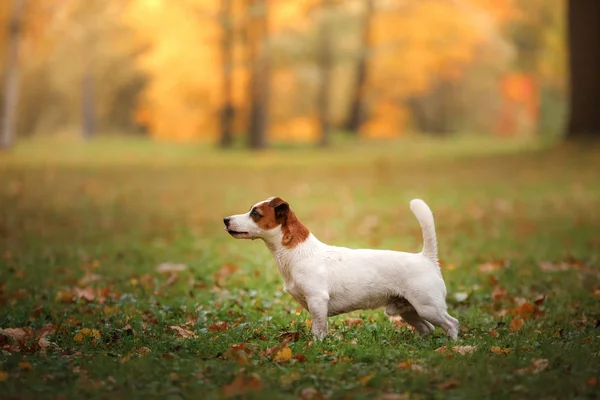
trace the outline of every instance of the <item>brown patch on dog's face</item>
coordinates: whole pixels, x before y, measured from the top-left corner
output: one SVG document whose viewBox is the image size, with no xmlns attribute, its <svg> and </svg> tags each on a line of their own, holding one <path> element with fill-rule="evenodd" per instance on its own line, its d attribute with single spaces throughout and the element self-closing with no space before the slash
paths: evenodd
<svg viewBox="0 0 600 400">
<path fill-rule="evenodd" d="M 288 203 L 277 197 L 268 202 L 268 206 L 271 210 L 270 213 L 271 219 L 276 225 L 281 225 L 283 235 L 282 244 L 288 248 L 293 248 L 307 239 L 310 233 L 308 229 L 298 220 L 295 214 L 290 208 Z"/>
</svg>

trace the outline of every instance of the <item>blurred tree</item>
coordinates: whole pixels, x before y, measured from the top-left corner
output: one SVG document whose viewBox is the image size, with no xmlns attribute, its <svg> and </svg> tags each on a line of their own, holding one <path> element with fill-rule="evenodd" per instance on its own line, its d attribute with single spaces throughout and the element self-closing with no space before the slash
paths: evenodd
<svg viewBox="0 0 600 400">
<path fill-rule="evenodd" d="M 332 38 L 330 18 L 331 9 L 330 0 L 322 0 L 320 12 L 319 31 L 318 37 L 319 41 L 318 56 L 318 61 L 320 73 L 320 81 L 318 97 L 318 108 L 320 131 L 320 139 L 319 144 L 324 147 L 329 145 L 329 139 L 331 126 L 330 121 L 331 76 L 333 51 L 332 46 Z"/>
<path fill-rule="evenodd" d="M 17 110 L 19 81 L 19 49 L 21 40 L 25 0 L 13 0 L 11 15 L 8 21 L 6 54 L 5 58 L 3 90 L 0 133 L 0 149 L 5 149 L 11 147 L 15 134 L 15 122 Z"/>
<path fill-rule="evenodd" d="M 356 68 L 356 74 L 355 79 L 352 85 L 351 106 L 348 115 L 348 121 L 345 128 L 350 132 L 357 134 L 365 118 L 365 99 L 367 71 L 370 54 L 372 50 L 372 37 L 371 28 L 374 12 L 374 0 L 364 0 L 364 8 L 362 21 L 360 46 L 358 52 L 358 62 Z"/>
<path fill-rule="evenodd" d="M 600 138 L 600 4 L 599 0 L 569 0 L 568 7 L 568 36 L 570 50 L 569 54 L 571 91 L 570 89 L 570 111 L 567 129 L 567 139 L 574 140 Z"/>
<path fill-rule="evenodd" d="M 267 132 L 269 121 L 270 67 L 269 36 L 269 0 L 248 0 L 248 20 L 246 30 L 248 58 L 248 64 L 250 69 L 249 88 L 250 113 L 249 120 L 249 147 L 253 149 L 262 149 L 267 147 Z"/>
<path fill-rule="evenodd" d="M 232 82 L 233 76 L 233 42 L 234 36 L 232 0 L 221 0 L 220 19 L 222 32 L 221 45 L 222 71 L 222 95 L 223 97 L 221 115 L 220 133 L 220 145 L 225 148 L 231 146 L 233 137 L 232 133 L 234 116 L 235 110 L 233 104 L 233 86 Z"/>
</svg>

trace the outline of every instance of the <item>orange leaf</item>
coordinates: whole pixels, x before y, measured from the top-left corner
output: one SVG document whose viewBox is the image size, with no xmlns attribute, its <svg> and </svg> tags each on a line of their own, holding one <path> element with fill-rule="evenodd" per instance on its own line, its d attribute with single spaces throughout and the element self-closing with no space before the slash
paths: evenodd
<svg viewBox="0 0 600 400">
<path fill-rule="evenodd" d="M 6 381 L 9 377 L 8 373 L 4 371 L 0 370 L 0 382 Z"/>
<path fill-rule="evenodd" d="M 520 330 L 523 326 L 524 324 L 524 320 L 520 317 L 517 314 L 512 320 L 509 327 L 511 331 L 516 331 Z"/>
<path fill-rule="evenodd" d="M 587 385 L 592 386 L 596 386 L 598 381 L 596 377 L 592 377 L 590 378 L 586 381 Z"/>
<path fill-rule="evenodd" d="M 210 332 L 222 332 L 227 330 L 228 326 L 227 322 L 223 321 L 218 321 L 213 324 L 208 327 L 210 328 L 208 328 Z"/>
<path fill-rule="evenodd" d="M 260 378 L 257 374 L 252 374 L 247 378 L 244 373 L 239 373 L 230 384 L 224 386 L 222 389 L 224 397 L 228 398 L 243 395 L 250 392 L 260 391 L 263 387 L 263 384 Z"/>
<path fill-rule="evenodd" d="M 344 322 L 346 326 L 351 326 L 358 325 L 362 324 L 363 321 L 362 318 L 355 318 L 347 317 Z"/>
<path fill-rule="evenodd" d="M 510 348 L 502 348 L 498 346 L 492 346 L 490 349 L 491 352 L 495 354 L 509 354 L 511 350 Z"/>
<path fill-rule="evenodd" d="M 437 388 L 444 391 L 447 390 L 454 388 L 458 386 L 460 382 L 456 379 L 453 379 L 449 380 L 437 385 Z"/>
<path fill-rule="evenodd" d="M 24 371 L 29 371 L 33 370 L 33 367 L 31 363 L 27 362 L 19 362 L 18 364 L 20 369 Z"/>
<path fill-rule="evenodd" d="M 364 384 L 365 384 L 370 381 L 373 377 L 373 375 L 366 375 L 357 380 L 359 383 Z"/>
</svg>

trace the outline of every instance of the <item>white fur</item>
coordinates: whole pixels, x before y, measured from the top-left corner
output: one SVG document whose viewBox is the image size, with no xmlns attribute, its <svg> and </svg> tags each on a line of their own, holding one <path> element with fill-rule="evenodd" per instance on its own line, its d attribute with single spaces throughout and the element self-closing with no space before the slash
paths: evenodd
<svg viewBox="0 0 600 400">
<path fill-rule="evenodd" d="M 327 317 L 360 309 L 372 309 L 385 306 L 387 315 L 401 315 L 403 319 L 413 326 L 422 334 L 432 333 L 435 325 L 444 328 L 452 339 L 457 339 L 459 322 L 448 314 L 445 300 L 446 288 L 438 265 L 437 246 L 433 216 L 425 202 L 416 198 L 409 204 L 423 229 L 424 249 L 419 253 L 407 253 L 388 250 L 352 249 L 327 245 L 321 242 L 312 234 L 303 242 L 291 249 L 282 246 L 282 234 L 280 226 L 270 230 L 262 230 L 247 213 L 230 217 L 229 228 L 248 233 L 238 238 L 262 238 L 274 257 L 284 281 L 284 289 L 310 313 L 312 318 L 312 331 L 318 338 L 326 335 L 328 330 Z"/>
</svg>

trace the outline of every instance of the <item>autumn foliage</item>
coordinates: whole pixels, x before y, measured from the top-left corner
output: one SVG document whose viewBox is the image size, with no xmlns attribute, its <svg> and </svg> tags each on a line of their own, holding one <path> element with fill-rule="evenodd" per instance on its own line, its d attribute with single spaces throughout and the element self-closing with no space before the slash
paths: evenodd
<svg viewBox="0 0 600 400">
<path fill-rule="evenodd" d="M 411 130 L 435 134 L 464 130 L 485 131 L 506 136 L 529 134 L 538 130 L 544 104 L 560 108 L 565 89 L 562 0 L 543 1 L 505 0 L 334 1 L 302 0 L 182 0 L 69 1 L 47 0 L 28 2 L 21 55 L 22 75 L 19 131 L 28 134 L 73 128 L 87 109 L 86 121 L 102 131 L 144 131 L 157 140 L 217 142 L 225 129 L 240 138 L 250 132 L 258 101 L 266 136 L 271 140 L 316 141 L 324 134 L 323 129 L 341 129 L 352 116 L 352 96 L 359 96 L 362 117 L 357 131 L 366 138 L 398 137 Z M 10 1 L 0 4 L 0 24 L 7 26 L 10 10 Z M 355 82 L 359 60 L 364 59 L 364 83 Z M 322 50 L 329 52 L 328 64 L 322 64 Z M 7 41 L 6 30 L 0 30 L 0 44 Z M 327 114 L 319 113 L 325 103 Z M 546 98 L 560 99 L 550 104 Z M 323 50 L 322 43 L 332 44 Z"/>
</svg>

